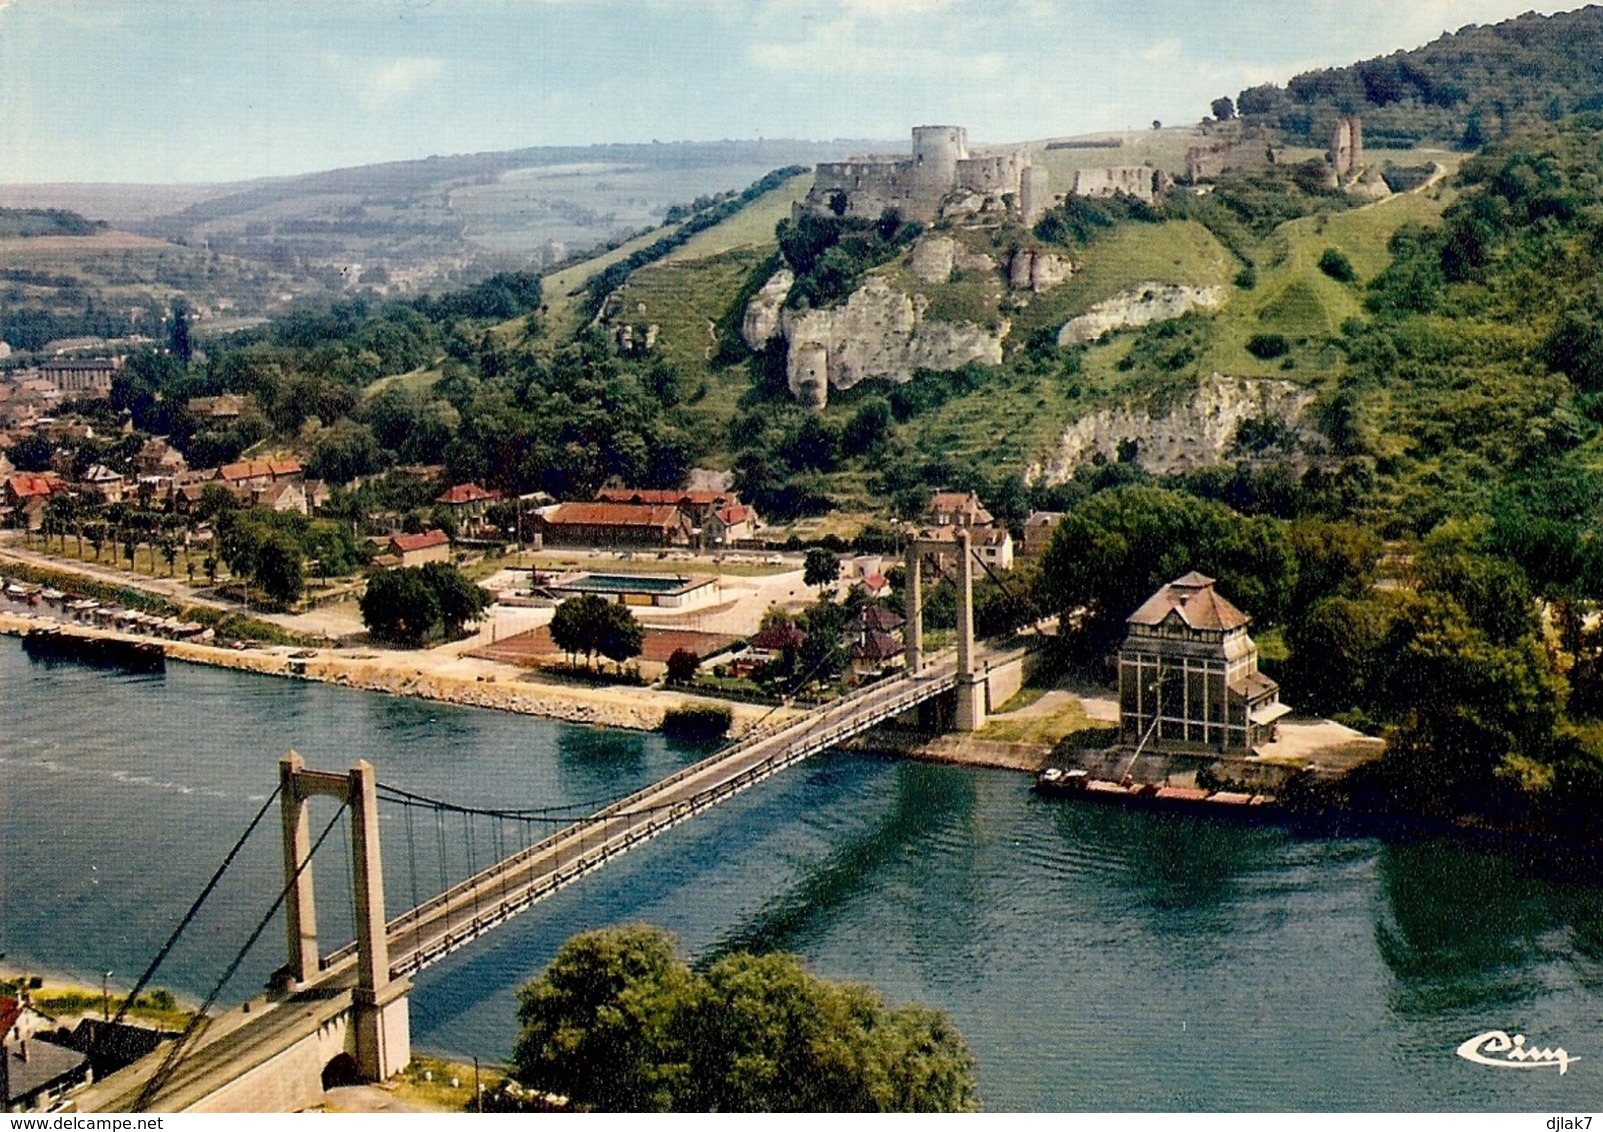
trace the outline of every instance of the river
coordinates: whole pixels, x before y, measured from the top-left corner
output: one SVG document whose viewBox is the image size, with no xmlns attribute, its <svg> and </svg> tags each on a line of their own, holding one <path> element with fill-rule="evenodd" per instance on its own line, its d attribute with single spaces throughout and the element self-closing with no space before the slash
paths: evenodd
<svg viewBox="0 0 1603 1132">
<path fill-rule="evenodd" d="M 1026 776 L 836 753 L 800 765 L 647 844 L 420 975 L 411 1006 L 415 1049 L 499 1061 L 515 1039 L 515 993 L 574 931 L 638 919 L 668 927 L 693 959 L 743 947 L 795 950 L 822 976 L 869 981 L 895 1001 L 920 1001 L 948 1010 L 974 1050 L 987 1108 L 1059 1110 L 1595 1109 L 1603 1099 L 1603 888 L 1589 870 L 1441 837 L 1331 839 L 1213 819 L 1147 814 L 1033 796 Z M 157 677 L 30 661 L 15 641 L 0 641 L 0 947 L 8 962 L 128 986 L 273 788 L 278 757 L 291 746 L 325 769 L 368 758 L 384 783 L 472 805 L 550 806 L 618 796 L 696 757 L 652 735 L 608 731 L 179 663 Z M 197 998 L 207 993 L 280 887 L 276 816 L 264 824 L 156 981 Z M 389 905 L 397 911 L 506 847 L 491 825 L 386 811 L 382 835 Z M 1580 1058 L 1566 1072 L 1476 1065 L 1453 1054 L 1463 1040 L 1499 1028 Z M 316 874 L 325 951 L 349 937 L 347 852 L 335 836 L 320 854 Z M 273 923 L 221 999 L 230 1004 L 253 992 L 282 960 L 282 927 Z"/>
</svg>

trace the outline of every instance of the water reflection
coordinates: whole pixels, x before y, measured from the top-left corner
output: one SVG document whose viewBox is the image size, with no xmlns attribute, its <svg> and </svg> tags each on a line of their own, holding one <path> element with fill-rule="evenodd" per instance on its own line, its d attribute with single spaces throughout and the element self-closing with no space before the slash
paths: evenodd
<svg viewBox="0 0 1603 1132">
<path fill-rule="evenodd" d="M 1428 1017 L 1447 1009 L 1487 1010 L 1526 1003 L 1549 988 L 1559 973 L 1553 967 L 1576 967 L 1590 985 L 1597 985 L 1599 948 L 1603 940 L 1603 891 L 1587 879 L 1546 876 L 1534 860 L 1518 851 L 1491 851 L 1451 837 L 1387 843 L 1378 856 L 1378 868 L 1386 903 L 1374 929 L 1377 949 L 1397 981 L 1390 997 L 1393 1009 L 1407 1017 Z"/>
</svg>

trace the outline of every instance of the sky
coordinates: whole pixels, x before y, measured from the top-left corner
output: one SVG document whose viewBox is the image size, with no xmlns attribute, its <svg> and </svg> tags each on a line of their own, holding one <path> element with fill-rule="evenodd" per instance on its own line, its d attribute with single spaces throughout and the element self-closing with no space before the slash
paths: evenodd
<svg viewBox="0 0 1603 1132">
<path fill-rule="evenodd" d="M 546 145 L 768 137 L 903 139 L 915 123 L 963 124 L 975 143 L 998 143 L 1200 119 L 1214 97 L 1299 73 L 1414 47 L 1466 25 L 1581 6 L 1516 0 L 0 0 L 0 183 L 75 181 L 170 183 L 236 180 L 409 158 Z"/>
</svg>

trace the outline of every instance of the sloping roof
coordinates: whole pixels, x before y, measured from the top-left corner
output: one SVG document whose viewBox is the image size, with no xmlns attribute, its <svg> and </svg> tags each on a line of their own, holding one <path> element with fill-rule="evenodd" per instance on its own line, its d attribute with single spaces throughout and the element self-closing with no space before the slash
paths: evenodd
<svg viewBox="0 0 1603 1132">
<path fill-rule="evenodd" d="M 20 499 L 38 496 L 48 496 L 63 486 L 63 482 L 56 473 L 19 473 L 7 478 L 6 485 L 13 495 Z"/>
<path fill-rule="evenodd" d="M 596 499 L 600 502 L 629 503 L 652 505 L 688 505 L 708 506 L 722 502 L 732 502 L 735 498 L 734 493 L 700 489 L 642 489 L 625 487 L 621 488 L 603 488 L 597 492 Z"/>
<path fill-rule="evenodd" d="M 754 518 L 754 510 L 750 506 L 742 505 L 730 505 L 721 509 L 718 513 L 720 519 L 727 527 L 750 521 Z"/>
<path fill-rule="evenodd" d="M 28 1057 L 24 1061 L 18 1049 L 7 1047 L 2 1050 L 7 1062 L 8 1095 L 3 1099 L 8 1104 L 20 1102 L 47 1088 L 72 1079 L 87 1067 L 88 1059 L 84 1054 L 36 1037 L 28 1040 Z"/>
<path fill-rule="evenodd" d="M 901 643 L 885 632 L 870 631 L 865 633 L 863 641 L 852 648 L 852 656 L 857 659 L 879 662 L 899 655 L 903 647 Z"/>
<path fill-rule="evenodd" d="M 499 494 L 488 490 L 477 484 L 472 482 L 453 486 L 437 497 L 436 502 L 443 504 L 463 504 L 485 500 L 493 500 L 499 498 Z"/>
<path fill-rule="evenodd" d="M 449 544 L 449 538 L 441 529 L 432 529 L 419 534 L 395 534 L 390 537 L 389 544 L 394 551 L 404 554 Z"/>
<path fill-rule="evenodd" d="M 1214 580 L 1194 571 L 1170 583 L 1155 593 L 1128 618 L 1129 623 L 1156 626 L 1172 615 L 1178 616 L 1189 628 L 1203 630 L 1228 630 L 1245 626 L 1250 619 L 1213 589 Z"/>
<path fill-rule="evenodd" d="M 585 525 L 665 528 L 674 525 L 678 519 L 677 507 L 610 502 L 580 503 L 574 502 L 561 504 L 542 515 L 544 522 L 550 525 Z"/>
<path fill-rule="evenodd" d="M 976 493 L 936 492 L 932 494 L 928 510 L 931 515 L 958 514 L 966 516 L 972 523 L 988 523 L 992 521 L 992 516 L 981 504 Z"/>
<path fill-rule="evenodd" d="M 789 647 L 799 647 L 806 639 L 806 633 L 792 626 L 774 624 L 761 629 L 750 641 L 750 646 L 757 649 L 777 652 Z"/>
<path fill-rule="evenodd" d="M 904 623 L 904 618 L 881 606 L 870 605 L 864 607 L 860 615 L 860 621 L 864 628 L 872 631 L 887 632 L 900 628 Z"/>
<path fill-rule="evenodd" d="M 302 465 L 297 459 L 257 458 L 224 465 L 219 470 L 219 478 L 228 481 L 267 477 L 272 478 L 302 473 Z"/>
<path fill-rule="evenodd" d="M 1259 672 L 1253 672 L 1228 684 L 1229 691 L 1251 702 L 1255 701 L 1278 689 L 1278 683 Z"/>
</svg>

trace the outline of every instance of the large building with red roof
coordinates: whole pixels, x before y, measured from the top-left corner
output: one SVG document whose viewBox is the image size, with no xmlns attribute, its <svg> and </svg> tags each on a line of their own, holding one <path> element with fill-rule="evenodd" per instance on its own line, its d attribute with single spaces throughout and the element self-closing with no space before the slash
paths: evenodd
<svg viewBox="0 0 1603 1132">
<path fill-rule="evenodd" d="M 568 502 L 545 510 L 539 517 L 536 524 L 546 544 L 576 546 L 638 546 L 661 547 L 689 545 L 691 538 L 689 521 L 677 505 L 621 502 Z"/>
<path fill-rule="evenodd" d="M 1214 589 L 1215 580 L 1193 571 L 1159 589 L 1128 618 L 1128 631 L 1119 655 L 1120 691 L 1120 742 L 1133 747 L 1180 752 L 1246 754 L 1271 739 L 1276 721 L 1291 710 L 1279 701 L 1279 685 L 1258 671 L 1258 649 L 1246 631 L 1250 619 Z"/>
</svg>

